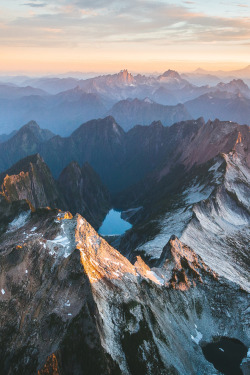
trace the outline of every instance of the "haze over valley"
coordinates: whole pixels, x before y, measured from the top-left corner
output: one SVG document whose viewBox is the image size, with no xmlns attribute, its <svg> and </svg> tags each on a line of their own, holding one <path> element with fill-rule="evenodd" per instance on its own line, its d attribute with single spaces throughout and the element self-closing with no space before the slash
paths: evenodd
<svg viewBox="0 0 250 375">
<path fill-rule="evenodd" d="M 136 125 L 148 125 L 155 121 L 161 121 L 164 126 L 168 126 L 176 122 L 204 117 L 205 121 L 209 119 L 231 120 L 243 124 L 249 124 L 249 113 L 250 89 L 243 79 L 236 77 L 244 75 L 246 83 L 250 78 L 250 68 L 245 68 L 240 73 L 234 72 L 235 76 L 231 76 L 229 80 L 221 81 L 215 85 L 210 85 L 209 81 L 201 86 L 196 85 L 190 82 L 176 71 L 169 70 L 158 76 L 147 76 L 139 74 L 133 76 L 126 69 L 116 74 L 99 76 L 87 79 L 41 77 L 43 78 L 33 78 L 23 77 L 22 82 L 19 77 L 9 77 L 9 81 L 0 83 L 0 123 L 2 133 L 9 133 L 19 128 L 31 120 L 35 120 L 40 126 L 63 136 L 68 136 L 82 123 L 95 118 L 101 118 L 112 115 L 125 131 Z M 204 80 L 207 76 L 203 71 Z M 192 73 L 191 77 L 195 77 L 195 73 Z"/>
</svg>

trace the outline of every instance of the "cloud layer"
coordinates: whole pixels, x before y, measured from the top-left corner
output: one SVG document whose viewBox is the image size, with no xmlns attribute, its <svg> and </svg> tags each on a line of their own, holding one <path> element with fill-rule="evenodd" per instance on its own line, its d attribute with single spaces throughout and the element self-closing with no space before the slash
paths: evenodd
<svg viewBox="0 0 250 375">
<path fill-rule="evenodd" d="M 138 47 L 145 54 L 147 48 L 149 54 L 161 51 L 164 55 L 164 48 L 168 48 L 180 55 L 181 47 L 185 51 L 187 46 L 199 48 L 203 51 L 203 46 L 209 46 L 209 51 L 217 51 L 217 46 L 227 49 L 230 45 L 232 50 L 236 48 L 246 57 L 250 40 L 250 17 L 247 8 L 248 4 L 231 2 L 226 4 L 210 1 L 210 7 L 204 7 L 204 1 L 180 1 L 170 2 L 162 0 L 130 0 L 124 1 L 108 0 L 57 0 L 45 1 L 32 0 L 26 3 L 19 0 L 14 0 L 11 6 L 4 0 L 0 10 L 0 45 L 16 48 L 39 48 L 56 49 L 64 46 L 65 50 L 74 50 L 75 56 L 77 48 L 81 56 L 83 50 L 93 55 L 104 48 L 112 52 L 119 45 L 129 52 Z"/>
</svg>

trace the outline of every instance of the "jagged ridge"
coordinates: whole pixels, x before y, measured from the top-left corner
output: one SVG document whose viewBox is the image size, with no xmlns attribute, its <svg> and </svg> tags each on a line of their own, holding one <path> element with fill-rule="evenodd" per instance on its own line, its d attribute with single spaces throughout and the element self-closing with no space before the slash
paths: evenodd
<svg viewBox="0 0 250 375">
<path fill-rule="evenodd" d="M 53 369 L 62 375 L 71 373 L 78 374 L 85 372 L 100 374 L 170 374 L 195 375 L 198 369 L 209 374 L 212 367 L 204 358 L 198 344 L 202 337 L 206 341 L 223 332 L 226 326 L 231 337 L 238 337 L 248 344 L 247 334 L 243 328 L 247 303 L 247 297 L 236 285 L 217 278 L 194 252 L 176 238 L 172 238 L 166 247 L 157 268 L 149 269 L 140 258 L 134 266 L 118 252 L 107 244 L 79 214 L 74 218 L 68 213 L 64 213 L 57 210 L 40 209 L 30 213 L 26 211 L 25 217 L 20 221 L 21 211 L 15 219 L 8 223 L 7 230 L 0 238 L 0 250 L 1 264 L 4 271 L 0 286 L 1 290 L 1 368 L 0 373 L 10 372 L 14 375 L 22 372 L 43 374 Z M 173 280 L 177 270 L 186 274 L 189 279 Z M 231 316 L 237 312 L 237 324 L 232 321 Z M 221 309 L 228 312 L 228 316 L 221 315 Z"/>
</svg>

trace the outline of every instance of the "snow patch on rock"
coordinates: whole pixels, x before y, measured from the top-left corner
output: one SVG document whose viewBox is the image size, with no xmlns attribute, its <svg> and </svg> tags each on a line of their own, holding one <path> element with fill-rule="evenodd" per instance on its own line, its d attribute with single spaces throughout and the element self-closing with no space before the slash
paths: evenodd
<svg viewBox="0 0 250 375">
<path fill-rule="evenodd" d="M 153 281 L 158 284 L 163 285 L 165 284 L 164 279 L 159 276 L 153 271 L 149 270 L 151 271 L 147 271 L 146 273 L 149 279 L 151 279 Z"/>
<path fill-rule="evenodd" d="M 195 338 L 192 334 L 191 337 L 191 339 L 198 345 L 203 337 L 202 333 L 200 332 L 196 329 L 195 328 L 196 334 Z"/>
<path fill-rule="evenodd" d="M 160 258 L 163 248 L 169 240 L 174 233 L 178 237 L 180 237 L 185 227 L 190 219 L 191 219 L 192 213 L 191 209 L 184 210 L 186 208 L 181 208 L 173 212 L 173 211 L 166 213 L 162 219 L 158 219 L 161 227 L 161 232 L 153 239 L 139 246 L 136 250 L 139 251 L 144 251 L 153 258 Z"/>
<path fill-rule="evenodd" d="M 25 225 L 30 215 L 30 211 L 25 211 L 27 212 L 23 212 L 9 224 L 7 232 L 8 233 L 19 229 Z"/>
<path fill-rule="evenodd" d="M 71 254 L 75 247 L 75 242 L 74 231 L 72 227 L 72 221 L 70 220 L 64 219 L 66 220 L 60 221 L 60 230 L 58 234 L 55 238 L 51 240 L 47 240 L 47 247 L 50 249 L 49 254 L 53 256 L 61 256 L 65 258 L 66 258 Z M 44 244 L 44 248 L 46 248 L 46 245 Z"/>
<path fill-rule="evenodd" d="M 223 155 L 226 162 L 226 169 L 223 184 L 219 186 L 207 201 L 196 204 L 193 208 L 194 217 L 186 227 L 180 239 L 194 250 L 198 254 L 203 258 L 204 262 L 218 274 L 240 285 L 246 290 L 250 290 L 249 277 L 249 271 L 246 265 L 245 259 L 248 255 L 248 245 L 250 242 L 250 216 L 249 212 L 250 202 L 249 198 L 250 194 L 250 172 L 246 165 L 243 165 L 241 160 L 233 154 Z"/>
<path fill-rule="evenodd" d="M 172 235 L 174 235 L 180 238 L 184 230 L 191 219 L 193 214 L 192 209 L 193 205 L 209 198 L 215 188 L 220 182 L 222 172 L 218 171 L 223 162 L 223 158 L 214 164 L 209 170 L 212 174 L 211 178 L 209 178 L 206 184 L 200 184 L 196 178 L 193 179 L 193 183 L 185 189 L 183 190 L 180 202 L 181 207 L 170 211 L 156 221 L 160 228 L 160 233 L 154 238 L 137 247 L 136 251 L 144 251 L 152 258 L 159 258 L 161 255 L 162 249 L 169 240 Z"/>
</svg>

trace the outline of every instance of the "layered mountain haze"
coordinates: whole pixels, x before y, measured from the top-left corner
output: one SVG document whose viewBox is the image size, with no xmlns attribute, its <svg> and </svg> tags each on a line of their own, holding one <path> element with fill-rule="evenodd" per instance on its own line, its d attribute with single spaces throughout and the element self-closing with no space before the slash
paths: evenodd
<svg viewBox="0 0 250 375">
<path fill-rule="evenodd" d="M 5 142 L 9 139 L 13 137 L 16 133 L 17 132 L 15 129 L 14 131 L 8 134 L 1 134 L 0 137 L 0 143 Z"/>
<path fill-rule="evenodd" d="M 129 130 L 136 124 L 145 125 L 149 125 L 156 119 L 162 122 L 163 126 L 169 126 L 176 122 L 179 122 L 183 120 L 191 119 L 191 116 L 186 109 L 184 105 L 180 104 L 175 106 L 165 106 L 158 104 L 147 98 L 143 100 L 134 99 L 132 100 L 127 100 L 121 101 L 114 105 L 108 114 L 114 117 L 117 121 L 125 130 Z"/>
<path fill-rule="evenodd" d="M 35 88 L 30 86 L 20 87 L 16 86 L 12 86 L 0 83 L 0 99 L 18 99 L 24 97 L 36 96 L 40 96 L 42 97 L 48 95 L 48 93 L 38 88 Z"/>
<path fill-rule="evenodd" d="M 250 90 L 248 86 L 243 80 L 239 79 L 235 79 L 227 83 L 220 82 L 220 83 L 216 85 L 216 89 L 219 89 L 220 91 L 229 92 L 237 94 L 241 94 L 246 96 L 246 98 L 250 98 Z"/>
<path fill-rule="evenodd" d="M 219 70 L 215 70 L 211 71 L 200 68 L 199 68 L 192 72 L 187 72 L 181 75 L 184 79 L 186 79 L 194 84 L 198 85 L 202 85 L 206 84 L 215 85 L 222 81 L 226 83 L 227 83 L 233 79 L 239 80 L 238 79 L 244 80 L 249 86 L 250 82 L 250 64 L 242 69 L 227 71 Z"/>
<path fill-rule="evenodd" d="M 63 78 L 55 77 L 51 77 L 31 78 L 25 77 L 25 79 L 20 83 L 23 85 L 31 85 L 31 86 L 45 91 L 52 95 L 55 95 L 61 92 L 71 90 L 78 86 L 78 83 L 79 79 L 72 77 L 61 77 Z"/>
<path fill-rule="evenodd" d="M 211 73 L 209 74 L 214 74 L 222 77 L 231 76 L 238 78 L 242 78 L 242 79 L 246 78 L 250 78 L 250 65 L 248 65 L 241 69 L 225 71 L 221 70 L 215 71 L 208 71 L 204 69 L 200 68 L 196 69 L 194 73 L 204 74 Z"/>
<path fill-rule="evenodd" d="M 33 142 L 33 138 L 29 136 L 29 126 L 23 128 L 12 138 L 6 142 L 0 145 L 1 169 L 5 170 L 13 163 L 20 158 L 35 152 L 40 153 L 56 178 L 71 161 L 76 161 L 81 165 L 87 161 L 97 172 L 111 191 L 120 190 L 138 181 L 155 168 L 157 164 L 164 160 L 165 157 L 175 150 L 178 145 L 182 148 L 181 142 L 188 142 L 200 127 L 205 125 L 203 119 L 201 119 L 180 123 L 168 128 L 164 127 L 160 122 L 154 122 L 149 126 L 137 126 L 126 133 L 116 122 L 113 117 L 109 116 L 103 119 L 93 120 L 82 125 L 69 137 L 65 138 L 58 136 L 53 137 L 46 141 Z M 20 145 L 19 149 L 14 148 L 17 139 Z M 27 142 L 30 148 L 26 147 Z"/>
<path fill-rule="evenodd" d="M 250 115 L 249 108 L 250 99 L 247 98 L 241 95 L 241 93 L 230 93 L 223 91 L 217 91 L 209 94 L 205 94 L 191 101 L 185 103 L 185 106 L 192 116 L 195 117 L 199 116 L 202 114 L 206 120 L 210 119 L 213 120 L 219 118 L 222 120 L 226 120 L 229 118 L 233 121 L 237 122 L 241 124 L 249 124 L 249 117 Z"/>
<path fill-rule="evenodd" d="M 1 150 L 0 152 L 1 154 L 0 168 L 1 172 L 10 167 L 21 159 L 29 155 L 36 153 L 42 143 L 47 141 L 55 135 L 50 131 L 45 129 L 41 129 L 35 121 L 31 121 L 25 125 L 18 131 L 13 134 L 15 135 L 9 137 L 6 142 L 2 142 L 0 146 Z"/>
<path fill-rule="evenodd" d="M 0 125 L 3 133 L 11 132 L 27 122 L 32 118 L 38 122 L 42 127 L 62 136 L 69 136 L 80 124 L 93 119 L 110 115 L 114 116 L 119 123 L 126 130 L 138 124 L 147 125 L 154 121 L 160 120 L 164 125 L 169 126 L 175 122 L 203 116 L 206 120 L 218 117 L 222 120 L 229 120 L 249 124 L 248 102 L 250 95 L 250 90 L 244 80 L 233 76 L 227 81 L 222 77 L 217 79 L 213 82 L 209 79 L 198 84 L 190 83 L 188 74 L 181 75 L 176 71 L 170 69 L 159 75 L 130 74 L 126 69 L 118 73 L 105 75 L 84 79 L 71 77 L 63 78 L 53 77 L 31 78 L 20 81 L 20 77 L 13 78 L 14 82 L 6 82 L 0 85 Z M 247 101 L 244 105 L 238 103 L 238 96 Z M 230 99 L 230 102 L 220 102 L 223 98 Z M 234 109 L 227 112 L 227 106 Z"/>
<path fill-rule="evenodd" d="M 54 95 L 49 95 L 45 96 L 37 95 L 23 96 L 19 98 L 1 99 L 0 97 L 0 104 L 1 114 L 0 121 L 1 129 L 5 132 L 18 128 L 20 124 L 28 122 L 32 118 L 36 119 L 36 121 L 42 124 L 44 128 L 47 128 L 54 132 L 67 135 L 77 128 L 82 121 L 87 121 L 98 116 L 103 116 L 107 111 L 106 100 L 102 99 L 99 95 L 90 93 L 83 92 L 79 87 L 75 87 L 74 89 Z"/>
</svg>

